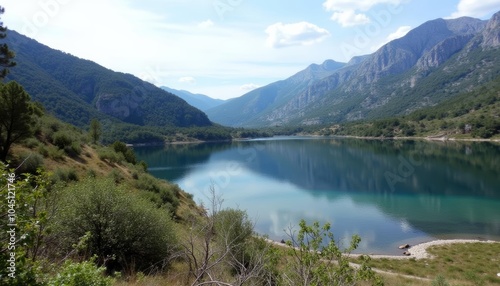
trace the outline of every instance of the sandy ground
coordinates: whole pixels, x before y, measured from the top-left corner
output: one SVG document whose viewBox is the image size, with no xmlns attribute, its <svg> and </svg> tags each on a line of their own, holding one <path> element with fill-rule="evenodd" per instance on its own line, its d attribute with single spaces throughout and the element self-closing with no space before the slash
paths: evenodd
<svg viewBox="0 0 500 286">
<path fill-rule="evenodd" d="M 442 245 L 458 243 L 500 243 L 499 241 L 486 240 L 488 241 L 482 240 L 454 239 L 450 239 L 448 240 L 436 240 L 428 242 L 410 246 L 409 248 L 401 250 L 401 255 L 368 255 L 373 259 L 387 258 L 390 259 L 408 259 L 412 258 L 419 259 L 432 258 L 432 256 L 426 251 L 429 247 L 437 245 Z M 265 239 L 269 242 L 281 246 L 286 246 L 279 242 L 267 239 Z M 349 254 L 350 257 L 357 257 L 363 254 Z M 411 255 L 403 255 L 404 251 L 408 251 Z"/>
<path fill-rule="evenodd" d="M 452 239 L 448 240 L 436 240 L 432 241 L 411 246 L 405 250 L 401 250 L 402 256 L 390 255 L 370 255 L 370 257 L 375 259 L 379 258 L 400 259 L 408 259 L 412 258 L 419 259 L 432 258 L 432 256 L 426 251 L 429 247 L 437 245 L 443 245 L 457 243 L 498 243 L 497 241 L 493 241 L 489 240 L 488 241 L 480 240 L 453 239 Z M 403 251 L 407 251 L 411 254 L 409 256 L 403 255 Z"/>
</svg>

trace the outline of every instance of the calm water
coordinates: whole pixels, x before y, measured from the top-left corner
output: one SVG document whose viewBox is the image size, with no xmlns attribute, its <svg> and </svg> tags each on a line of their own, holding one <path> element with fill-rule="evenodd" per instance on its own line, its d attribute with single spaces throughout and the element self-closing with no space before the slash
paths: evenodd
<svg viewBox="0 0 500 286">
<path fill-rule="evenodd" d="M 400 254 L 397 246 L 404 243 L 413 244 L 439 238 L 479 238 L 500 240 L 500 145 L 489 143 L 446 143 L 411 141 L 389 141 L 292 137 L 277 138 L 228 143 L 214 143 L 136 148 L 138 157 L 147 162 L 153 175 L 177 183 L 186 191 L 193 194 L 196 202 L 206 202 L 209 188 L 212 183 L 217 192 L 222 195 L 225 207 L 244 209 L 256 223 L 256 231 L 278 241 L 287 237 L 284 230 L 298 225 L 299 220 L 330 222 L 337 240 L 345 242 L 354 234 L 361 235 L 362 242 L 357 252 L 384 254 Z"/>
</svg>

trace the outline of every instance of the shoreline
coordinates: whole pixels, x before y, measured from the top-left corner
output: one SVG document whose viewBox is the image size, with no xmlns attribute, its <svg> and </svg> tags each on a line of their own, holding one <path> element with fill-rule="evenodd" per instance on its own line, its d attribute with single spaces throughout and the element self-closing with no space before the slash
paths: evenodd
<svg viewBox="0 0 500 286">
<path fill-rule="evenodd" d="M 401 249 L 401 251 L 408 251 L 411 255 L 404 255 L 403 253 L 400 255 L 381 255 L 377 254 L 373 255 L 368 255 L 372 259 L 412 259 L 431 259 L 434 257 L 426 251 L 428 248 L 434 246 L 438 246 L 454 244 L 473 243 L 500 243 L 500 241 L 489 240 L 471 239 L 438 239 L 425 242 L 414 245 L 410 245 L 410 247 L 405 249 Z M 362 255 L 366 255 L 368 254 L 349 254 L 350 257 L 358 257 Z"/>
<path fill-rule="evenodd" d="M 431 259 L 434 257 L 426 251 L 430 246 L 437 246 L 453 244 L 462 243 L 500 243 L 500 241 L 489 240 L 469 239 L 438 239 L 414 245 L 410 245 L 410 247 L 405 249 L 401 249 L 401 251 L 408 251 L 411 255 L 404 255 L 403 253 L 400 255 L 394 255 L 372 254 L 347 254 L 345 255 L 351 258 L 356 258 L 365 255 L 369 256 L 372 259 L 393 259 L 397 260 L 408 259 Z M 283 243 L 274 240 L 266 239 L 270 243 L 279 246 L 283 247 L 287 247 L 287 245 Z"/>
<path fill-rule="evenodd" d="M 330 136 L 318 136 L 320 137 L 329 138 L 327 137 L 336 138 L 350 138 L 354 139 L 375 140 L 422 140 L 434 142 L 449 142 L 447 141 L 454 142 L 492 142 L 499 143 L 500 139 L 494 139 L 472 138 L 451 138 L 447 136 L 443 136 L 411 137 L 372 137 L 368 136 L 364 137 L 365 136 L 342 135 L 334 135 Z"/>
<path fill-rule="evenodd" d="M 500 143 L 500 139 L 493 139 L 471 138 L 456 138 L 445 136 L 438 136 L 416 137 L 379 137 L 344 135 L 330 135 L 326 136 L 322 135 L 306 134 L 301 135 L 298 134 L 294 135 L 287 135 L 284 137 L 303 136 L 318 138 L 348 138 L 352 139 L 373 140 L 420 140 L 432 142 L 485 142 Z M 161 146 L 176 145 L 182 145 L 208 143 L 217 143 L 238 142 L 264 138 L 272 138 L 277 137 L 282 135 L 275 136 L 268 137 L 248 138 L 234 138 L 230 140 L 214 140 L 204 141 L 200 140 L 188 141 L 159 142 L 125 144 L 129 147 Z"/>
</svg>

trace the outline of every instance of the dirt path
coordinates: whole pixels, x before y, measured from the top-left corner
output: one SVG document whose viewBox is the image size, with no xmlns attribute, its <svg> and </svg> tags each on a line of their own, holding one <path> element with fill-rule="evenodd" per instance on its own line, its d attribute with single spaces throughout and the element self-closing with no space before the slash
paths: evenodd
<svg viewBox="0 0 500 286">
<path fill-rule="evenodd" d="M 489 240 L 488 241 L 478 240 L 453 239 L 449 240 L 436 240 L 411 246 L 406 250 L 411 254 L 409 256 L 403 255 L 399 256 L 395 255 L 368 255 L 373 259 L 384 259 L 382 258 L 399 260 L 415 258 L 416 259 L 423 259 L 434 258 L 427 252 L 427 248 L 437 245 L 444 245 L 458 243 L 498 243 L 497 241 L 493 241 Z M 404 278 L 425 281 L 431 281 L 431 279 L 422 277 L 397 273 L 374 268 L 371 269 L 377 273 L 387 275 L 398 276 Z M 281 247 L 287 247 L 286 244 L 281 243 L 273 240 L 266 239 L 268 242 Z M 360 265 L 355 263 L 349 263 L 351 267 L 358 269 Z M 349 257 L 355 258 L 360 256 L 363 254 L 348 254 Z"/>
</svg>

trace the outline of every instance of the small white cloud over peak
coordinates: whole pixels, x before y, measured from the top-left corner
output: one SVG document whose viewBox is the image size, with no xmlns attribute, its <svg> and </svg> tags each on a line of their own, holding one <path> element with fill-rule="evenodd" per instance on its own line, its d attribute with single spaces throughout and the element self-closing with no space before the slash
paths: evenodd
<svg viewBox="0 0 500 286">
<path fill-rule="evenodd" d="M 191 77 L 182 77 L 177 80 L 181 83 L 194 84 L 196 82 L 195 78 Z"/>
<path fill-rule="evenodd" d="M 329 12 L 333 12 L 331 19 L 337 22 L 344 27 L 348 27 L 358 25 L 367 24 L 371 22 L 371 19 L 364 13 L 360 13 L 368 11 L 377 5 L 381 4 L 400 5 L 404 0 L 361 0 L 357 1 L 347 0 L 326 0 L 323 4 L 324 9 Z"/>
<path fill-rule="evenodd" d="M 214 26 L 214 22 L 212 20 L 208 19 L 208 20 L 202 22 L 198 24 L 198 27 L 201 28 L 206 29 L 211 27 Z"/>
<path fill-rule="evenodd" d="M 377 46 L 375 46 L 371 47 L 371 51 L 375 51 L 377 50 L 388 43 L 392 41 L 400 38 L 403 37 L 412 29 L 411 26 L 401 26 L 394 32 L 390 34 L 386 37 L 385 41 Z"/>
<path fill-rule="evenodd" d="M 500 0 L 461 0 L 457 6 L 457 10 L 449 17 L 452 18 L 456 18 L 464 16 L 477 17 L 481 18 L 482 17 L 488 16 L 498 11 L 500 6 Z"/>
<path fill-rule="evenodd" d="M 325 29 L 311 23 L 303 21 L 298 23 L 284 24 L 280 22 L 274 24 L 267 27 L 265 31 L 268 35 L 267 41 L 268 45 L 275 48 L 310 45 L 320 42 L 331 34 Z"/>
<path fill-rule="evenodd" d="M 411 30 L 411 26 L 400 26 L 396 31 L 392 33 L 387 36 L 387 42 L 403 37 Z"/>
<path fill-rule="evenodd" d="M 240 89 L 245 91 L 249 91 L 259 88 L 260 86 L 256 84 L 250 83 L 249 84 L 245 84 L 241 86 L 240 85 Z"/>
<path fill-rule="evenodd" d="M 346 10 L 344 11 L 334 12 L 331 18 L 333 20 L 337 22 L 343 26 L 344 27 L 348 27 L 357 25 L 366 24 L 370 22 L 370 20 L 366 15 L 361 13 L 357 14 L 356 14 L 355 10 Z"/>
</svg>

